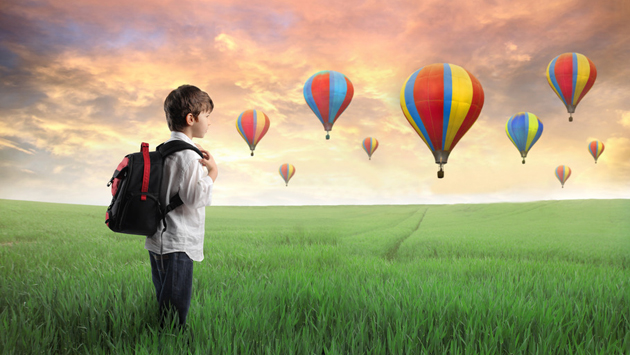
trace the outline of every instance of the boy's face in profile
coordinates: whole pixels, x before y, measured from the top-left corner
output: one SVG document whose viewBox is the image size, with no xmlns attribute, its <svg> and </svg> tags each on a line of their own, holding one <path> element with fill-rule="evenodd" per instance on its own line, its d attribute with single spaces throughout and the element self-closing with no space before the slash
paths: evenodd
<svg viewBox="0 0 630 355">
<path fill-rule="evenodd" d="M 210 125 L 209 114 L 210 116 L 211 111 L 207 111 L 205 112 L 201 112 L 198 117 L 198 120 L 193 122 L 192 127 L 192 134 L 194 138 L 203 138 L 207 132 Z"/>
</svg>

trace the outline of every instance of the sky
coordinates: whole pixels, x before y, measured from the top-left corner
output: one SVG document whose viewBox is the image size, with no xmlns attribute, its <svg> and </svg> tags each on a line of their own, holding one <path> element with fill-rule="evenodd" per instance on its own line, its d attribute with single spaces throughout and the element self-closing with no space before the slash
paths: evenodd
<svg viewBox="0 0 630 355">
<path fill-rule="evenodd" d="M 332 205 L 488 203 L 545 200 L 630 198 L 630 40 L 630 3 L 625 0 L 543 0 L 365 1 L 213 0 L 209 1 L 167 0 L 86 0 L 75 2 L 36 0 L 7 0 L 0 6 L 0 198 L 107 206 L 112 199 L 107 183 L 124 155 L 139 151 L 142 141 L 154 148 L 170 136 L 162 107 L 168 92 L 183 84 L 192 84 L 207 92 L 215 103 L 208 134 L 196 142 L 212 153 L 220 169 L 213 193 L 213 205 Z M 460 65 L 476 77 L 484 88 L 485 102 L 477 121 L 452 151 L 441 180 L 432 154 L 404 117 L 400 105 L 400 91 L 405 80 L 417 69 L 436 62 Z M 321 70 L 334 70 L 345 74 L 355 87 L 352 102 L 334 125 L 329 141 L 322 125 L 305 102 L 302 90 L 307 78 Z M 570 123 L 566 109 L 547 82 L 545 71 L 552 58 L 569 51 L 586 55 L 597 67 L 597 81 L 578 106 Z M 528 154 L 526 165 L 504 131 L 507 119 L 521 111 L 533 112 L 544 124 L 543 135 Z M 234 126 L 239 114 L 248 109 L 263 110 L 272 124 L 252 155 Z M 587 144 L 596 138 L 606 145 L 597 165 L 587 150 Z M 365 137 L 375 137 L 380 145 L 370 161 L 360 145 Z M 563 189 L 553 173 L 558 165 L 568 165 L 573 172 Z M 297 170 L 287 187 L 277 171 L 284 162 L 293 164 Z"/>
</svg>

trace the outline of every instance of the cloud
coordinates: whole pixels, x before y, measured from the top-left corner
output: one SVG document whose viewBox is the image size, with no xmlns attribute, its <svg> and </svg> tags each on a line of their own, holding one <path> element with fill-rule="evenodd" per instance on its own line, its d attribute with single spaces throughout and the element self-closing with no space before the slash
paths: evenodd
<svg viewBox="0 0 630 355">
<path fill-rule="evenodd" d="M 27 150 L 22 148 L 18 146 L 13 142 L 7 139 L 0 137 L 0 145 L 0 149 L 2 149 L 1 147 L 6 147 L 11 148 L 30 155 L 34 154 L 34 152 L 31 148 L 31 150 Z"/>
<path fill-rule="evenodd" d="M 623 126 L 627 128 L 630 128 L 630 111 L 619 111 L 621 116 L 621 118 L 618 122 Z"/>
</svg>

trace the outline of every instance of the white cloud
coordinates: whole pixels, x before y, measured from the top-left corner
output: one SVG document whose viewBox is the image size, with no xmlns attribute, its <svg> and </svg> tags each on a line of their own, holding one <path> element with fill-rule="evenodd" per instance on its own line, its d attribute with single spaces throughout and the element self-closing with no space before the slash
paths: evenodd
<svg viewBox="0 0 630 355">
<path fill-rule="evenodd" d="M 627 128 L 630 128 L 630 111 L 624 111 L 618 110 L 618 113 L 619 111 L 621 117 L 619 121 L 618 122 L 623 126 Z"/>
</svg>

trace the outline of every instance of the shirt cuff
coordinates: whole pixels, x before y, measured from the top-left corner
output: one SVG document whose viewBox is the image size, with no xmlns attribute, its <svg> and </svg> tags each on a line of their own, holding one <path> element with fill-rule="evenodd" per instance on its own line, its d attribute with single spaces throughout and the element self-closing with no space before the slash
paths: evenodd
<svg viewBox="0 0 630 355">
<path fill-rule="evenodd" d="M 213 182 L 214 183 L 211 177 L 207 175 L 206 175 L 201 179 L 196 182 L 200 185 L 204 184 L 208 186 L 213 186 Z"/>
</svg>

